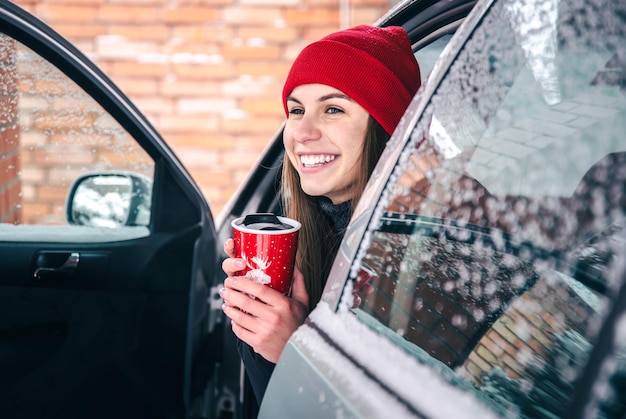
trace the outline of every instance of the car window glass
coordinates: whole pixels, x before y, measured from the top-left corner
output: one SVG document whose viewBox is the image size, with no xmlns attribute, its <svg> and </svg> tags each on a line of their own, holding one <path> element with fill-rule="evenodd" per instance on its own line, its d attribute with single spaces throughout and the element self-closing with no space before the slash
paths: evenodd
<svg viewBox="0 0 626 419">
<path fill-rule="evenodd" d="M 421 78 L 422 82 L 426 80 L 436 61 L 441 54 L 443 50 L 450 40 L 453 34 L 444 34 L 425 46 L 415 52 L 415 55 L 420 67 Z"/>
<path fill-rule="evenodd" d="M 80 230 L 85 230 L 92 240 L 98 240 L 99 235 L 94 233 L 93 229 L 104 228 L 122 230 L 122 226 L 130 226 L 131 235 L 145 235 L 150 218 L 150 201 L 154 162 L 116 120 L 104 111 L 100 105 L 74 82 L 45 59 L 7 35 L 0 34 L 0 164 L 0 226 L 3 238 L 30 240 L 46 240 L 51 233 L 55 237 L 51 240 L 75 239 Z M 73 190 L 76 194 L 73 200 L 67 200 Z M 107 174 L 99 177 L 91 176 L 95 172 Z M 34 231 L 33 226 L 47 227 Z"/>
<path fill-rule="evenodd" d="M 626 146 L 625 33 L 624 7 L 612 2 L 620 11 L 567 1 L 547 0 L 541 3 L 542 19 L 518 1 L 500 1 L 491 8 L 465 46 L 418 122 L 388 185 L 361 248 L 357 282 L 349 282 L 345 292 L 352 292 L 365 278 L 374 289 L 372 293 L 360 293 L 361 304 L 355 311 L 361 320 L 424 363 L 431 365 L 498 413 L 521 417 L 561 416 L 573 396 L 574 384 L 586 365 L 598 331 L 624 279 L 626 227 Z M 623 403 L 608 396 L 607 406 L 623 417 Z M 624 376 L 618 367 L 614 383 Z"/>
</svg>

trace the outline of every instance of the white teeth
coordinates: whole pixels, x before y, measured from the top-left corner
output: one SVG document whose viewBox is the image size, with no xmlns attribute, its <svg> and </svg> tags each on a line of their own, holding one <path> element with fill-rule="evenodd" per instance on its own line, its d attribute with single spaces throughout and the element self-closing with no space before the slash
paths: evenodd
<svg viewBox="0 0 626 419">
<path fill-rule="evenodd" d="M 335 159 L 337 157 L 334 155 L 302 155 L 300 157 L 302 165 L 306 167 L 317 166 L 327 163 Z"/>
</svg>

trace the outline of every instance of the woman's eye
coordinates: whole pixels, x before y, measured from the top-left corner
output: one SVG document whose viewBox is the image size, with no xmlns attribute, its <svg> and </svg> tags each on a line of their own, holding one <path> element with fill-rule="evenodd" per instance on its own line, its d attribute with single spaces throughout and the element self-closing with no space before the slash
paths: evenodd
<svg viewBox="0 0 626 419">
<path fill-rule="evenodd" d="M 335 107 L 329 107 L 326 112 L 332 114 L 344 113 L 343 112 L 343 110 L 339 108 Z"/>
<path fill-rule="evenodd" d="M 300 115 L 304 114 L 304 110 L 299 108 L 293 108 L 289 110 L 289 114 Z"/>
</svg>

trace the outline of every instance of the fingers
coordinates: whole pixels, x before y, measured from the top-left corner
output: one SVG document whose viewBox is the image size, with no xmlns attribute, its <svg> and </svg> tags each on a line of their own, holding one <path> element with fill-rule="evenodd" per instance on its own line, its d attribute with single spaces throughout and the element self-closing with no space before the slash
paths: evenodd
<svg viewBox="0 0 626 419">
<path fill-rule="evenodd" d="M 245 261 L 239 258 L 235 258 L 235 248 L 234 241 L 232 238 L 225 241 L 223 247 L 225 252 L 228 257 L 222 263 L 222 269 L 229 277 L 237 275 L 240 272 L 246 268 Z"/>
<path fill-rule="evenodd" d="M 235 257 L 235 244 L 233 239 L 229 238 L 224 242 L 223 247 L 224 251 L 228 257 L 233 258 Z"/>
<path fill-rule="evenodd" d="M 227 278 L 224 282 L 223 297 L 228 304 L 234 306 L 258 316 L 258 311 L 265 305 L 275 305 L 280 304 L 280 300 L 285 298 L 281 293 L 271 288 L 252 280 L 246 276 L 233 276 Z"/>
<path fill-rule="evenodd" d="M 226 258 L 222 263 L 222 270 L 230 277 L 234 277 L 240 272 L 245 269 L 245 263 L 242 259 L 232 258 Z"/>
<path fill-rule="evenodd" d="M 292 287 L 292 296 L 288 297 L 265 285 L 256 282 L 245 276 L 228 277 L 224 282 L 224 288 L 219 291 L 224 301 L 222 308 L 226 316 L 231 319 L 231 328 L 237 337 L 251 346 L 258 353 L 266 359 L 272 362 L 276 362 L 291 335 L 304 321 L 308 313 L 308 298 L 302 273 L 298 269 L 294 274 L 294 283 Z"/>
<path fill-rule="evenodd" d="M 226 316 L 231 319 L 231 327 L 234 329 L 238 329 L 242 334 L 244 329 L 247 335 L 256 335 L 255 330 L 258 330 L 258 319 L 250 313 L 233 306 L 230 306 L 225 303 L 222 308 Z M 253 301 L 253 300 L 248 297 L 249 300 Z M 243 340 L 250 339 L 249 337 Z M 238 335 L 241 339 L 243 337 Z"/>
</svg>

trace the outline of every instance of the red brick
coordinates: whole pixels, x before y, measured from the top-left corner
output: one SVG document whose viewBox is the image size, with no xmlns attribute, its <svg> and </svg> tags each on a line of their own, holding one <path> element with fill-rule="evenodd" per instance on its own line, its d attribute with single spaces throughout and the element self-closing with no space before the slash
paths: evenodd
<svg viewBox="0 0 626 419">
<path fill-rule="evenodd" d="M 63 202 L 67 195 L 68 187 L 62 186 L 51 186 L 48 185 L 44 186 L 39 186 L 37 193 L 37 199 L 44 202 Z"/>
<path fill-rule="evenodd" d="M 350 11 L 350 25 L 348 26 L 353 26 L 363 24 L 373 24 L 382 16 L 388 11 L 388 7 L 370 7 L 368 8 L 354 9 Z"/>
<path fill-rule="evenodd" d="M 222 170 L 215 170 L 210 167 L 203 168 L 205 169 L 196 168 L 193 172 L 193 178 L 199 183 L 205 185 L 210 185 L 211 187 L 218 188 L 222 190 L 232 184 L 232 176 L 230 176 Z"/>
<path fill-rule="evenodd" d="M 179 78 L 173 81 L 160 81 L 158 84 L 159 88 L 158 89 L 159 94 L 174 97 L 180 97 L 184 96 L 189 97 L 194 97 L 198 96 L 202 97 L 207 96 L 214 96 L 220 93 L 220 83 L 207 80 L 199 82 L 192 79 L 183 79 Z"/>
<path fill-rule="evenodd" d="M 164 6 L 168 4 L 169 0 L 106 0 L 106 2 L 110 4 L 130 5 L 147 6 L 145 5 L 156 6 Z M 78 0 L 81 1 L 83 0 Z"/>
<path fill-rule="evenodd" d="M 245 120 L 233 119 L 223 119 L 221 128 L 224 132 L 234 134 L 268 132 L 273 132 L 281 126 L 283 119 L 279 118 L 263 117 L 256 118 L 252 117 Z"/>
<path fill-rule="evenodd" d="M 40 167 L 48 167 L 62 165 L 70 165 L 74 164 L 81 165 L 89 165 L 94 161 L 94 157 L 90 153 L 86 153 L 82 150 L 75 148 L 73 151 L 68 148 L 61 149 L 59 148 L 54 151 L 42 150 L 38 150 L 31 154 L 34 159 L 33 163 Z"/>
<path fill-rule="evenodd" d="M 240 25 L 251 25 L 251 24 L 263 26 L 267 26 L 269 22 L 273 22 L 284 18 L 283 11 L 278 8 L 256 7 L 228 7 L 222 11 L 222 15 L 221 18 L 229 24 Z"/>
<path fill-rule="evenodd" d="M 221 115 L 223 112 L 236 109 L 236 103 L 234 99 L 219 97 L 205 97 L 201 98 L 181 98 L 176 101 L 175 105 L 177 113 L 183 115 L 206 114 L 217 114 Z"/>
<path fill-rule="evenodd" d="M 104 6 L 99 9 L 96 15 L 98 22 L 117 23 L 146 23 L 151 24 L 159 20 L 159 11 L 157 8 L 150 6 L 143 7 L 135 6 L 125 6 Z"/>
<path fill-rule="evenodd" d="M 92 127 L 95 120 L 94 116 L 81 113 L 63 113 L 57 112 L 51 113 L 43 112 L 37 114 L 33 121 L 33 128 L 42 130 L 53 129 L 71 130 L 79 127 Z"/>
<path fill-rule="evenodd" d="M 311 9 L 290 9 L 286 11 L 285 18 L 288 25 L 306 25 L 312 22 L 322 22 L 327 25 L 332 24 L 339 24 L 339 10 L 332 8 L 313 8 Z"/>
<path fill-rule="evenodd" d="M 392 3 L 388 0 L 350 0 L 351 5 L 352 7 L 353 5 L 352 10 L 358 9 L 364 6 L 379 6 L 385 9 L 389 9 Z"/>
<path fill-rule="evenodd" d="M 330 24 L 326 25 L 320 25 L 308 27 L 303 29 L 302 33 L 303 33 L 302 39 L 307 40 L 307 44 L 308 43 L 315 41 L 323 37 L 340 29 L 337 24 Z"/>
<path fill-rule="evenodd" d="M 218 79 L 231 77 L 234 73 L 234 65 L 228 62 L 217 64 L 173 64 L 173 71 L 178 77 L 204 79 Z"/>
<path fill-rule="evenodd" d="M 223 43 L 230 42 L 233 37 L 234 30 L 231 26 L 227 26 L 220 22 L 203 22 L 200 24 L 195 25 L 191 24 L 187 24 L 183 26 L 175 26 L 171 28 L 172 34 L 172 38 L 176 39 L 179 38 L 186 40 L 201 41 L 215 43 Z"/>
<path fill-rule="evenodd" d="M 233 3 L 233 0 L 178 0 L 177 3 L 183 6 L 187 5 L 191 5 L 195 6 L 199 5 L 220 6 L 228 5 Z"/>
<path fill-rule="evenodd" d="M 157 128 L 164 133 L 184 133 L 213 132 L 217 131 L 218 125 L 218 118 L 215 116 L 209 116 L 205 115 L 199 116 L 191 116 L 166 115 L 158 117 L 157 121 Z"/>
<path fill-rule="evenodd" d="M 162 13 L 164 23 L 177 24 L 200 23 L 215 21 L 219 19 L 220 15 L 219 11 L 217 9 L 202 7 L 187 7 L 183 8 L 171 8 L 165 9 Z"/>
<path fill-rule="evenodd" d="M 297 28 L 291 27 L 275 27 L 271 26 L 263 27 L 256 26 L 252 27 L 246 26 L 241 26 L 237 32 L 237 36 L 245 40 L 252 38 L 259 38 L 271 43 L 283 43 L 292 42 L 298 39 L 299 32 Z"/>
<path fill-rule="evenodd" d="M 43 20 L 50 23 L 54 22 L 53 26 L 58 23 L 77 22 L 94 22 L 96 18 L 98 10 L 96 6 L 92 5 L 58 5 L 42 4 L 40 3 L 36 8 L 36 15 Z"/>
<path fill-rule="evenodd" d="M 104 4 L 107 0 L 49 0 L 45 1 L 49 4 L 60 5 L 69 5 L 94 6 L 98 6 Z M 37 2 L 41 4 L 41 1 Z"/>
<path fill-rule="evenodd" d="M 282 103 L 278 97 L 274 98 L 245 98 L 241 100 L 240 109 L 250 114 L 267 115 L 279 116 L 280 117 L 284 115 L 284 112 Z"/>
<path fill-rule="evenodd" d="M 18 96 L 14 94 L 6 96 L 4 95 L 0 95 L 0 127 L 4 128 L 7 125 L 17 120 L 17 112 Z"/>
<path fill-rule="evenodd" d="M 281 54 L 281 49 L 277 46 L 244 46 L 230 45 L 223 47 L 223 53 L 224 57 L 232 59 L 239 59 L 244 60 L 259 59 L 274 60 L 279 58 Z"/>
<path fill-rule="evenodd" d="M 11 156 L 6 156 L 4 157 L 0 156 L 0 174 L 2 174 L 2 178 L 6 180 L 12 180 L 18 176 L 19 168 L 20 170 L 18 158 L 16 154 Z"/>
<path fill-rule="evenodd" d="M 169 37 L 169 30 L 166 26 L 153 24 L 143 25 L 139 27 L 136 25 L 113 25 L 109 26 L 106 33 L 110 35 L 118 35 L 133 40 L 151 40 L 166 41 Z"/>
<path fill-rule="evenodd" d="M 6 65 L 10 63 L 14 63 L 15 59 L 15 40 L 7 37 L 4 40 L 2 44 L 2 48 L 0 48 L 0 61 Z M 3 71 L 3 73 L 7 71 L 5 68 Z"/>
<path fill-rule="evenodd" d="M 170 114 L 174 113 L 175 108 L 175 104 L 173 100 L 167 98 L 153 97 L 137 97 L 133 102 L 142 113 L 147 114 L 160 115 L 158 114 L 166 113 Z"/>
<path fill-rule="evenodd" d="M 239 0 L 239 3 L 246 6 L 255 7 L 269 6 L 288 7 L 292 7 L 297 6 L 300 2 L 300 0 Z"/>
<path fill-rule="evenodd" d="M 243 169 L 247 171 L 258 161 L 259 155 L 258 151 L 252 150 L 238 150 L 233 153 L 225 154 L 223 163 L 228 167 L 235 170 L 239 168 Z"/>
<path fill-rule="evenodd" d="M 341 7 L 341 0 L 303 0 L 302 3 L 314 5 L 319 7 L 320 6 L 327 6 L 334 7 L 338 8 Z"/>
<path fill-rule="evenodd" d="M 280 100 L 283 82 L 273 78 L 249 77 L 242 76 L 242 77 L 224 82 L 222 86 L 222 94 L 228 96 L 243 98 L 254 97 L 274 97 Z"/>
<path fill-rule="evenodd" d="M 168 135 L 167 139 L 169 144 L 176 149 L 189 148 L 204 148 L 208 150 L 215 151 L 229 150 L 232 149 L 234 142 L 234 138 L 231 136 L 218 134 L 204 133 L 178 133 L 174 134 Z"/>
<path fill-rule="evenodd" d="M 110 72 L 119 76 L 158 77 L 164 77 L 170 73 L 170 64 L 143 62 L 133 62 L 129 61 L 119 62 L 116 61 L 111 64 L 110 68 Z"/>
<path fill-rule="evenodd" d="M 33 8 L 39 3 L 40 3 L 40 0 L 15 0 L 14 3 L 15 3 L 26 10 Z"/>
<path fill-rule="evenodd" d="M 156 78 L 126 78 L 118 77 L 116 80 L 116 84 L 126 95 L 133 96 L 139 96 L 152 95 L 157 94 L 158 90 L 159 83 Z"/>
<path fill-rule="evenodd" d="M 55 25 L 55 30 L 68 39 L 76 40 L 83 39 L 91 39 L 106 34 L 107 30 L 106 25 L 101 23 L 93 23 L 86 25 L 82 22 L 78 22 L 76 23 L 68 23 Z M 82 52 L 85 52 L 83 48 Z"/>
<path fill-rule="evenodd" d="M 188 61 L 192 62 L 193 60 L 202 61 L 211 61 L 211 56 L 218 57 L 221 51 L 219 45 L 214 43 L 209 43 L 206 41 L 185 41 L 179 43 L 177 42 L 172 45 L 168 45 L 166 52 L 174 56 L 174 60 L 179 60 L 182 56 L 183 60 L 188 55 Z"/>
<path fill-rule="evenodd" d="M 33 202 L 24 202 L 21 210 L 22 212 L 22 218 L 25 224 L 38 224 L 41 218 L 49 214 L 50 210 L 50 206 L 49 203 Z"/>
<path fill-rule="evenodd" d="M 270 61 L 258 59 L 260 60 L 245 60 L 241 61 L 236 64 L 236 74 L 240 76 L 246 75 L 259 76 L 272 76 L 281 79 L 285 79 L 291 67 L 291 62 L 276 60 Z"/>
</svg>

